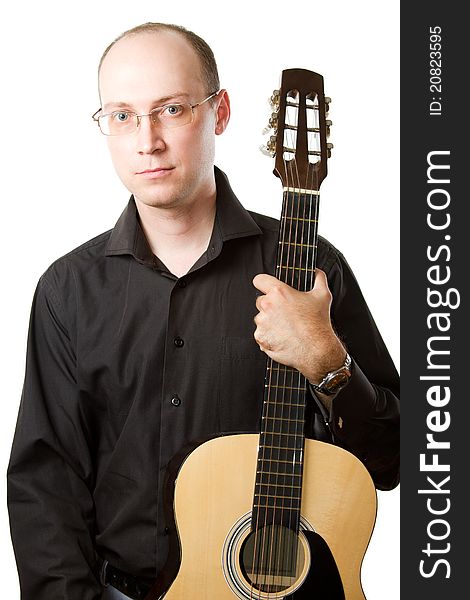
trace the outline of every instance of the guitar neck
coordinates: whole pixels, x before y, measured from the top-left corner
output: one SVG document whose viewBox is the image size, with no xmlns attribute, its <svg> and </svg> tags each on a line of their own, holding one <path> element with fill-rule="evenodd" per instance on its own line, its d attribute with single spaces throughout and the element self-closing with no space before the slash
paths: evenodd
<svg viewBox="0 0 470 600">
<path fill-rule="evenodd" d="M 302 486 L 306 385 L 306 378 L 295 369 L 269 359 L 266 372 L 264 401 L 252 519 L 252 527 L 255 531 L 264 523 L 282 524 L 297 532 L 299 522 Z M 318 193 L 291 189 L 284 191 L 276 272 L 277 278 L 300 291 L 308 291 L 313 287 L 317 252 Z"/>
</svg>

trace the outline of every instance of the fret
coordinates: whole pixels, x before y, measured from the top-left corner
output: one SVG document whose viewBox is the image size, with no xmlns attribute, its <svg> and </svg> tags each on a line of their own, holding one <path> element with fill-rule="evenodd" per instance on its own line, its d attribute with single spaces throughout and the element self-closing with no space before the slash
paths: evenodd
<svg viewBox="0 0 470 600">
<path fill-rule="evenodd" d="M 288 402 L 286 403 L 297 402 L 303 399 L 306 389 L 306 381 L 299 373 L 295 374 L 285 373 L 273 371 L 267 377 L 265 384 L 267 399 L 272 398 L 277 402 Z M 286 392 L 285 394 L 278 390 L 282 390 Z M 272 390 L 271 394 L 268 393 Z"/>
<path fill-rule="evenodd" d="M 263 444 L 263 448 L 267 449 L 278 450 L 283 450 L 295 452 L 297 450 L 299 450 L 299 448 L 286 447 Z"/>
<path fill-rule="evenodd" d="M 297 409 L 305 407 L 305 401 L 299 402 L 299 400 L 303 400 L 303 398 L 299 398 L 297 394 L 291 394 L 291 393 L 280 396 L 277 391 L 270 395 L 270 397 L 263 400 L 267 410 L 278 407 L 285 410 L 291 409 Z M 266 386 L 266 392 L 269 393 L 270 389 L 285 389 L 294 390 L 298 392 L 304 392 L 304 389 L 292 388 L 283 388 L 280 386 Z"/>
<path fill-rule="evenodd" d="M 267 431 L 263 431 L 262 430 L 261 435 L 271 435 L 284 436 L 293 437 L 295 434 L 283 432 Z"/>
<path fill-rule="evenodd" d="M 305 403 L 300 404 L 298 403 L 278 403 L 271 400 L 264 404 L 263 411 L 265 416 L 269 416 L 271 420 L 270 425 L 270 431 L 282 431 L 286 432 L 291 431 L 292 428 L 297 426 L 298 421 L 304 421 L 305 407 Z M 293 427 L 289 422 L 295 421 Z M 278 422 L 276 425 L 276 419 Z"/>
<path fill-rule="evenodd" d="M 273 499 L 280 500 L 286 500 L 297 501 L 301 500 L 296 496 L 292 495 L 288 495 L 266 494 L 260 494 L 256 493 L 253 495 L 261 500 L 265 498 L 267 502 L 268 501 L 273 498 Z"/>
<path fill-rule="evenodd" d="M 318 223 L 318 220 L 316 219 L 312 219 L 299 217 L 289 216 L 283 216 L 282 219 L 297 221 L 304 222 L 314 223 Z"/>
<path fill-rule="evenodd" d="M 254 495 L 255 499 L 270 498 L 275 497 L 281 499 L 287 498 L 292 499 L 300 499 L 302 494 L 300 485 L 295 486 L 289 485 L 284 485 L 270 484 L 264 483 L 256 487 Z"/>
<path fill-rule="evenodd" d="M 260 447 L 259 451 L 264 455 L 261 460 L 271 463 L 278 462 L 287 465 L 294 469 L 296 465 L 302 466 L 303 452 L 303 448 L 297 449 L 281 449 Z"/>
<path fill-rule="evenodd" d="M 290 484 L 288 485 L 276 483 L 268 483 L 264 482 L 262 483 L 256 483 L 256 486 L 265 487 L 286 487 L 297 489 L 301 489 L 301 485 L 296 485 Z"/>
<path fill-rule="evenodd" d="M 267 366 L 267 370 L 272 371 L 277 371 L 281 372 L 294 374 L 298 375 L 302 375 L 296 369 L 277 363 L 271 363 L 273 364 Z M 271 366 L 273 365 L 277 365 L 275 366 Z"/>
<path fill-rule="evenodd" d="M 281 450 L 286 448 L 278 446 L 279 443 L 286 444 L 288 450 L 294 450 L 303 448 L 303 431 L 297 431 L 293 433 L 286 433 L 276 432 L 262 432 L 260 435 L 260 444 L 265 448 L 276 448 Z"/>
<path fill-rule="evenodd" d="M 261 529 L 267 524 L 278 524 L 297 532 L 300 519 L 300 506 L 293 507 L 281 506 L 282 507 L 276 506 L 272 507 L 266 506 L 254 506 L 253 510 L 251 523 L 253 532 Z M 265 554 L 269 557 L 269 553 Z M 284 557 L 288 557 L 287 553 Z"/>
<path fill-rule="evenodd" d="M 280 460 L 286 461 L 286 464 L 298 462 L 299 466 L 302 462 L 303 448 L 303 444 L 290 447 L 278 447 L 275 445 L 267 445 L 261 441 L 259 449 L 260 455 L 267 460 L 273 461 Z"/>
<path fill-rule="evenodd" d="M 306 267 L 300 267 L 288 265 L 277 265 L 277 269 L 282 269 L 298 271 L 307 272 L 312 272 L 313 274 L 314 268 Z"/>
<path fill-rule="evenodd" d="M 272 417 L 269 422 L 264 422 L 261 435 L 268 435 L 273 434 L 279 436 L 296 436 L 302 439 L 304 432 L 304 418 L 300 419 L 289 419 L 285 417 L 280 417 L 278 418 Z"/>
<path fill-rule="evenodd" d="M 265 413 L 273 420 L 284 419 L 284 421 L 279 421 L 279 427 L 271 427 L 271 431 L 286 431 L 289 429 L 288 422 L 292 420 L 303 420 L 304 416 L 305 404 L 283 405 L 278 405 L 277 403 L 271 402 L 266 408 Z"/>
<path fill-rule="evenodd" d="M 299 419 L 284 417 L 263 416 L 262 419 L 269 420 L 279 421 L 291 423 L 304 423 L 304 419 Z"/>
<path fill-rule="evenodd" d="M 259 481 L 255 482 L 255 486 L 272 485 L 282 487 L 300 487 L 301 481 L 300 479 L 302 475 L 299 473 L 274 473 L 270 471 L 261 471 L 262 475 L 263 474 Z"/>
<path fill-rule="evenodd" d="M 298 248 L 307 248 L 312 249 L 317 248 L 317 244 L 307 244 L 300 242 L 279 241 L 278 244 L 284 246 L 292 246 Z"/>
<path fill-rule="evenodd" d="M 278 374 L 278 378 L 281 375 L 286 378 L 291 377 L 289 378 L 296 377 L 301 382 L 304 376 L 298 371 L 294 369 L 290 369 L 282 366 L 267 367 L 267 372 L 271 374 Z"/>
<path fill-rule="evenodd" d="M 263 475 L 264 474 L 265 474 L 288 477 L 302 477 L 302 473 L 283 473 L 268 471 L 264 470 L 260 469 L 262 470 L 257 470 L 256 472 Z"/>
<path fill-rule="evenodd" d="M 300 386 L 293 387 L 295 386 L 291 386 L 277 385 L 268 383 L 264 385 L 267 388 L 275 388 L 280 389 L 291 390 L 304 391 L 305 388 L 299 385 Z"/>
<path fill-rule="evenodd" d="M 274 496 L 263 496 L 258 498 L 258 502 L 254 502 L 253 506 L 260 508 L 277 508 L 282 509 L 284 508 L 289 509 L 300 508 L 301 500 L 300 498 L 292 497 L 285 497 L 281 498 L 283 501 L 281 507 L 277 503 L 278 499 Z M 265 503 L 261 502 L 265 499 Z M 290 506 L 286 506 L 289 502 Z"/>
<path fill-rule="evenodd" d="M 258 462 L 272 462 L 289 465 L 293 467 L 297 466 L 301 468 L 302 464 L 300 461 L 279 459 L 269 458 L 263 456 L 258 458 Z"/>
<path fill-rule="evenodd" d="M 305 407 L 305 402 L 289 402 L 289 398 L 281 398 L 287 402 L 282 402 L 277 400 L 277 398 L 273 399 L 269 398 L 263 402 L 267 408 L 273 407 L 274 408 L 300 408 Z M 268 385 L 267 384 L 266 388 L 278 388 L 282 386 Z M 293 389 L 298 389 L 296 388 L 290 388 Z"/>
</svg>

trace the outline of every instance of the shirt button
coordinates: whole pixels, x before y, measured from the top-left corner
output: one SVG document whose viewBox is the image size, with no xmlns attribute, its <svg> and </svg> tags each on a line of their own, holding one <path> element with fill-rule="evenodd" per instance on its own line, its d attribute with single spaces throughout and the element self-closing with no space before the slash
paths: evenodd
<svg viewBox="0 0 470 600">
<path fill-rule="evenodd" d="M 181 399 L 176 395 L 175 395 L 171 398 L 171 402 L 173 406 L 179 406 L 181 403 Z"/>
<path fill-rule="evenodd" d="M 185 288 L 187 284 L 186 280 L 184 279 L 179 279 L 178 283 L 178 287 L 183 288 Z"/>
<path fill-rule="evenodd" d="M 182 338 L 178 337 L 177 336 L 174 340 L 174 343 L 176 347 L 180 348 L 184 346 L 184 340 Z"/>
</svg>

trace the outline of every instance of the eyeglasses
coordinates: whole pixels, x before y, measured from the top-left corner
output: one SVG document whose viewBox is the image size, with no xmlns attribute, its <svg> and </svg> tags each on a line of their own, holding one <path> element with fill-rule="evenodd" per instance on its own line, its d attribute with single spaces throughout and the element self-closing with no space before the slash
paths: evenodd
<svg viewBox="0 0 470 600">
<path fill-rule="evenodd" d="M 171 129 L 186 125 L 192 122 L 194 118 L 194 109 L 203 104 L 218 94 L 218 91 L 213 93 L 200 102 L 192 105 L 188 103 L 173 103 L 154 108 L 150 113 L 139 115 L 131 111 L 125 110 L 118 110 L 111 113 L 99 115 L 101 108 L 92 115 L 93 120 L 98 123 L 99 128 L 104 135 L 111 136 L 127 134 L 136 131 L 140 124 L 141 119 L 146 116 L 150 117 L 152 125 L 160 125 L 166 129 Z"/>
</svg>

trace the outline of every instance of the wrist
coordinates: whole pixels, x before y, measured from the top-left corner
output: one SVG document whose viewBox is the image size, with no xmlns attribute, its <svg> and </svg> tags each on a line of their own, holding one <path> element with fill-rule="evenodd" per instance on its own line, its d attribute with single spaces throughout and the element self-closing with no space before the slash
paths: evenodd
<svg viewBox="0 0 470 600">
<path fill-rule="evenodd" d="M 329 396 L 335 395 L 340 391 L 348 384 L 352 374 L 352 360 L 347 351 L 344 360 L 341 366 L 326 373 L 322 379 L 317 383 L 310 381 L 311 386 L 315 392 Z"/>
<path fill-rule="evenodd" d="M 308 357 L 309 361 L 307 367 L 302 372 L 312 385 L 318 385 L 324 378 L 327 374 L 342 367 L 346 359 L 347 352 L 340 340 L 336 336 L 329 343 L 325 345 L 321 354 L 312 354 Z"/>
</svg>

